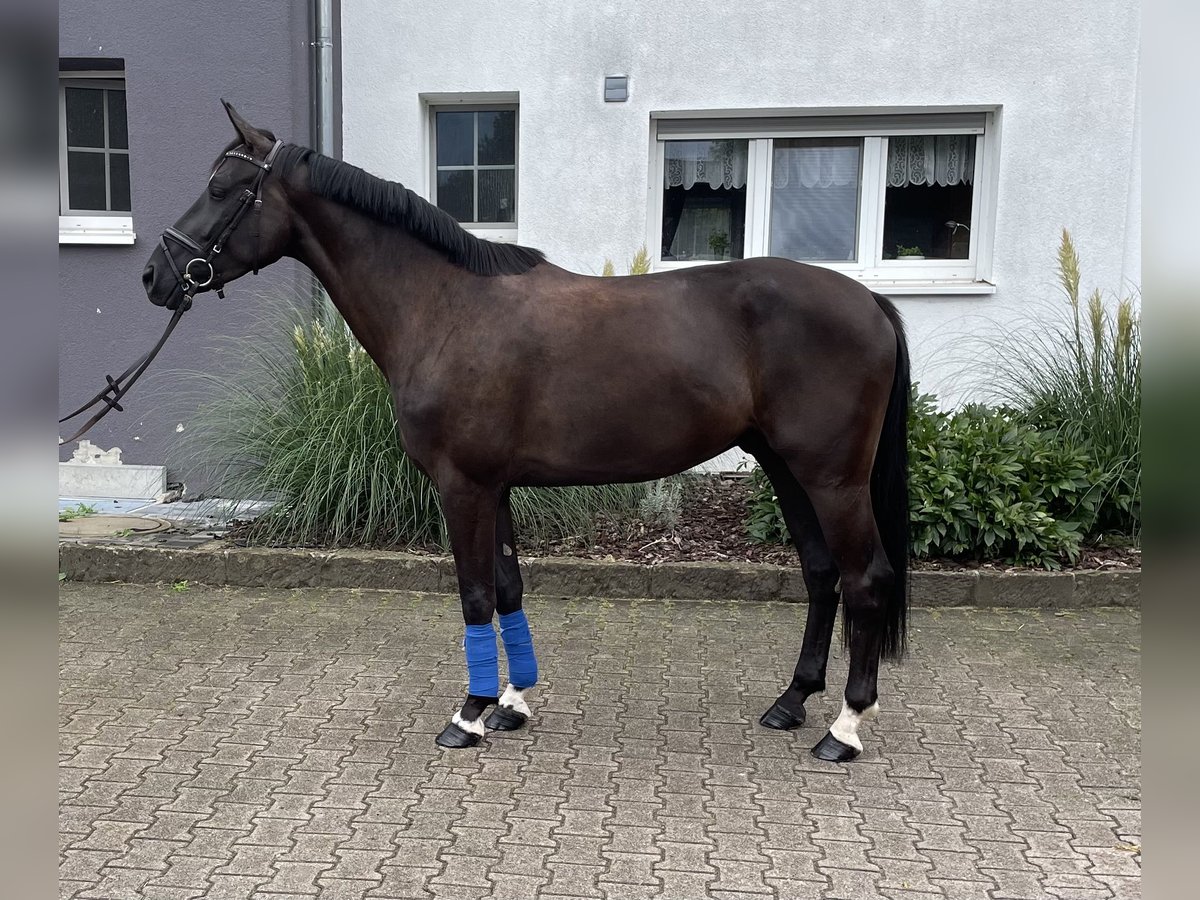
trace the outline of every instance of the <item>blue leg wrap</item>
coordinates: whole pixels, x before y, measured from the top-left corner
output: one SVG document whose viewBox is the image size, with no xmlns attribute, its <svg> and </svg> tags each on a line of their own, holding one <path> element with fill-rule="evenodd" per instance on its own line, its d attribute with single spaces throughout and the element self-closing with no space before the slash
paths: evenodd
<svg viewBox="0 0 1200 900">
<path fill-rule="evenodd" d="M 514 688 L 525 689 L 533 686 L 537 683 L 538 671 L 529 625 L 524 610 L 520 610 L 499 616 L 502 637 L 508 661 L 509 681 Z"/>
<path fill-rule="evenodd" d="M 498 657 L 495 631 L 491 622 L 483 625 L 467 625 L 464 643 L 468 670 L 468 690 L 470 694 L 482 697 L 497 697 L 499 693 Z"/>
</svg>

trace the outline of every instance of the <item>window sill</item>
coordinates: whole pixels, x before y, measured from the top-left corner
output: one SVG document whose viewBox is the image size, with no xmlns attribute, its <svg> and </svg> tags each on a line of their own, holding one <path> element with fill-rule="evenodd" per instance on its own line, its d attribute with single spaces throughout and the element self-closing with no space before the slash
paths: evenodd
<svg viewBox="0 0 1200 900">
<path fill-rule="evenodd" d="M 883 279 L 858 277 L 852 270 L 844 273 L 874 291 L 889 296 L 968 296 L 991 295 L 996 293 L 996 286 L 990 282 L 943 279 Z M 670 261 L 656 260 L 652 271 L 671 271 L 734 261 L 733 260 L 679 261 Z"/>
<path fill-rule="evenodd" d="M 657 260 L 653 262 L 653 271 L 666 271 L 679 270 L 696 267 L 733 262 L 740 260 L 729 259 L 711 260 Z"/>
<path fill-rule="evenodd" d="M 516 228 L 493 228 L 468 226 L 464 225 L 463 228 L 469 233 L 477 237 L 499 243 L 517 243 L 518 237 L 518 233 Z"/>
<path fill-rule="evenodd" d="M 136 238 L 131 217 L 109 216 L 59 216 L 59 245 L 133 245 Z"/>
<path fill-rule="evenodd" d="M 936 280 L 920 281 L 876 280 L 859 279 L 861 283 L 874 291 L 887 296 L 952 296 L 993 295 L 996 291 L 996 285 L 983 281 L 943 281 Z"/>
</svg>

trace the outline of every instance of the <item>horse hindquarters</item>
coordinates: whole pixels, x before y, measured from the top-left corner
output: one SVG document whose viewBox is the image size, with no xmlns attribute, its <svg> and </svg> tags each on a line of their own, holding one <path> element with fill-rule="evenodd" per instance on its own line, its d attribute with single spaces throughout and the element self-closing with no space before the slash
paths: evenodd
<svg viewBox="0 0 1200 900">
<path fill-rule="evenodd" d="M 874 389 L 880 373 L 847 371 L 841 373 L 842 396 L 824 395 L 824 408 L 817 407 L 812 396 L 801 398 L 800 406 L 809 405 L 809 414 L 771 429 L 765 436 L 811 505 L 821 534 L 840 576 L 846 639 L 851 654 L 843 712 L 812 753 L 822 759 L 838 761 L 855 758 L 863 747 L 856 730 L 877 711 L 877 672 L 881 655 L 897 656 L 903 650 L 906 614 L 908 532 L 907 465 L 907 417 L 910 382 L 907 348 L 900 318 L 887 299 L 876 296 L 876 302 L 887 318 L 894 343 L 889 391 Z M 831 629 L 814 627 L 813 616 L 821 624 L 830 605 L 826 596 L 811 605 L 805 645 L 793 684 L 776 705 L 801 699 L 798 694 L 818 689 Z M 763 718 L 769 727 L 789 727 L 773 706 Z M 783 473 L 773 479 L 773 484 L 785 480 Z"/>
</svg>

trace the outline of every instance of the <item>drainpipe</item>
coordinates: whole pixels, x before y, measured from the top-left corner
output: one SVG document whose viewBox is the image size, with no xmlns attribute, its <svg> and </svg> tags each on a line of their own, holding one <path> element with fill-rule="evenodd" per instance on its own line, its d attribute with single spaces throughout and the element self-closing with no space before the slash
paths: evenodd
<svg viewBox="0 0 1200 900">
<path fill-rule="evenodd" d="M 333 41 L 333 0 L 313 0 L 313 39 L 311 43 L 313 54 L 312 60 L 313 148 L 324 155 L 332 157 L 335 153 L 334 128 L 334 97 L 333 80 L 334 76 Z"/>
<path fill-rule="evenodd" d="M 312 147 L 324 156 L 335 157 L 334 107 L 334 0 L 312 0 L 311 21 L 312 38 L 310 45 L 312 51 L 311 68 L 311 109 Z M 313 296 L 314 310 L 319 311 L 324 307 L 328 310 L 332 305 L 318 281 L 313 278 Z"/>
</svg>

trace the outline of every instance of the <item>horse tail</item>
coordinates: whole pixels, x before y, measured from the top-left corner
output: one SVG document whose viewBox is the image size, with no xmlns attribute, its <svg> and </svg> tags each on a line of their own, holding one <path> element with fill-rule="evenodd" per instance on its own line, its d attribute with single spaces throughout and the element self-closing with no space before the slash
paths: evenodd
<svg viewBox="0 0 1200 900">
<path fill-rule="evenodd" d="M 909 588 L 910 522 L 908 480 L 908 418 L 911 383 L 910 362 L 903 320 L 898 310 L 888 298 L 872 293 L 877 303 L 892 324 L 896 337 L 897 353 L 894 377 L 871 477 L 871 498 L 877 526 L 886 555 L 894 574 L 890 595 L 886 601 L 882 652 L 885 657 L 897 658 L 903 655 L 906 642 L 908 592 Z"/>
</svg>

